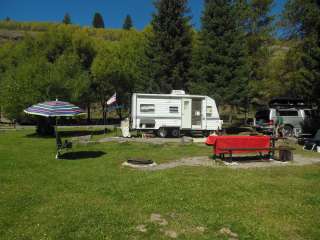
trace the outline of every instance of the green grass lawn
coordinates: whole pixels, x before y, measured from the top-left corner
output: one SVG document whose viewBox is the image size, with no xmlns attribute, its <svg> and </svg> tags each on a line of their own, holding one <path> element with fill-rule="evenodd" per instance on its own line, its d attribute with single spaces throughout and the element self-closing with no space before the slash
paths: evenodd
<svg viewBox="0 0 320 240">
<path fill-rule="evenodd" d="M 121 144 L 112 143 L 78 146 L 72 151 L 86 153 L 98 153 L 94 159 L 89 157 L 71 160 L 55 160 L 55 140 L 51 138 L 37 138 L 29 131 L 0 132 L 0 239 L 168 239 L 164 233 L 167 229 L 178 232 L 178 239 L 229 239 L 217 233 L 224 226 L 238 234 L 240 239 L 320 239 L 320 165 L 297 167 L 293 166 L 246 170 L 234 170 L 226 168 L 184 167 L 155 172 L 139 171 L 122 167 L 122 162 L 130 158 L 145 158 L 163 162 L 187 156 L 210 155 L 211 148 L 194 144 L 188 145 L 170 144 L 161 146 L 155 145 L 125 143 Z M 160 226 L 149 221 L 151 213 L 159 213 L 168 221 L 168 225 Z M 139 224 L 144 224 L 148 231 L 143 233 L 136 230 Z M 206 227 L 203 233 L 196 230 L 198 226 Z"/>
</svg>

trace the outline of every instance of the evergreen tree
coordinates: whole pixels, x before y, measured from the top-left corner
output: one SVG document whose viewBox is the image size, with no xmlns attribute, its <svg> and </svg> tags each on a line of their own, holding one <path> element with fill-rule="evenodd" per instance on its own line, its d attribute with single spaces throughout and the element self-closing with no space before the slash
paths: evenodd
<svg viewBox="0 0 320 240">
<path fill-rule="evenodd" d="M 61 21 L 65 24 L 71 24 L 71 18 L 69 14 L 70 13 L 66 13 L 64 16 L 63 21 Z"/>
<path fill-rule="evenodd" d="M 130 15 L 127 15 L 124 22 L 123 27 L 124 30 L 130 30 L 133 26 L 133 24 L 132 19 Z"/>
<path fill-rule="evenodd" d="M 103 28 L 105 27 L 103 18 L 101 14 L 97 12 L 94 15 L 93 22 L 92 24 L 94 28 Z"/>
<path fill-rule="evenodd" d="M 245 38 L 244 29 L 242 25 L 240 8 L 233 0 L 205 0 L 205 8 L 202 17 L 202 27 L 198 42 L 198 46 L 195 52 L 194 61 L 194 76 L 195 82 L 191 83 L 192 92 L 206 94 L 213 97 L 221 104 L 229 104 L 235 106 L 239 106 L 246 102 L 248 92 L 247 92 L 249 69 L 248 63 L 247 44 Z"/>
<path fill-rule="evenodd" d="M 320 102 L 320 2 L 310 0 L 306 1 L 298 0 L 290 0 L 286 5 L 284 13 L 284 19 L 287 27 L 290 31 L 290 37 L 298 39 L 300 44 L 290 51 L 296 51 L 301 53 L 299 58 L 295 60 L 297 61 L 296 68 L 289 74 L 295 78 L 294 86 L 298 86 L 293 89 L 297 95 L 304 94 L 311 100 Z"/>
<path fill-rule="evenodd" d="M 271 14 L 271 10 L 273 5 L 273 0 L 250 0 L 247 2 L 245 14 L 244 23 L 246 27 L 247 38 L 250 61 L 250 78 L 251 86 L 255 88 L 255 87 L 261 83 L 261 81 L 267 78 L 267 72 L 265 67 L 268 63 L 271 56 L 270 46 L 273 42 L 274 18 Z M 254 92 L 252 97 L 256 97 Z"/>
<path fill-rule="evenodd" d="M 157 11 L 153 16 L 152 24 L 153 32 L 152 36 L 149 40 L 149 44 L 147 54 L 150 59 L 152 71 L 152 75 L 151 78 L 158 83 L 160 92 L 168 92 L 174 89 L 184 89 L 190 78 L 190 71 L 192 52 L 192 36 L 190 24 L 190 17 L 186 16 L 188 11 L 187 4 L 187 0 L 156 0 L 155 5 Z"/>
<path fill-rule="evenodd" d="M 10 17 L 7 16 L 5 19 L 5 21 L 8 21 L 6 22 L 11 21 Z"/>
<path fill-rule="evenodd" d="M 247 37 L 249 38 L 248 42 L 249 48 L 249 53 L 252 54 L 257 53 L 262 46 L 266 45 L 266 43 L 270 42 L 272 35 L 274 27 L 274 16 L 270 14 L 275 0 L 251 0 L 247 2 L 244 19 L 246 27 Z"/>
</svg>

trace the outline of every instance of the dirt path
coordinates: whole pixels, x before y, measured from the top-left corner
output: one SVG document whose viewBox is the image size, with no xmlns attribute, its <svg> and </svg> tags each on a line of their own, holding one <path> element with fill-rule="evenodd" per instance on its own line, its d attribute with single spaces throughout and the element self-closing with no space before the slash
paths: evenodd
<svg viewBox="0 0 320 240">
<path fill-rule="evenodd" d="M 156 166 L 150 167 L 146 167 L 139 169 L 146 171 L 155 171 L 169 169 L 181 166 L 196 166 L 215 167 L 219 167 L 224 166 L 235 169 L 263 168 L 264 167 L 287 166 L 300 166 L 320 163 L 320 158 L 310 158 L 304 157 L 300 155 L 294 155 L 294 161 L 290 162 L 283 162 L 272 160 L 267 160 L 245 161 L 235 161 L 231 163 L 225 162 L 216 162 L 209 158 L 204 156 L 200 157 L 185 158 L 167 163 L 160 164 Z"/>
</svg>

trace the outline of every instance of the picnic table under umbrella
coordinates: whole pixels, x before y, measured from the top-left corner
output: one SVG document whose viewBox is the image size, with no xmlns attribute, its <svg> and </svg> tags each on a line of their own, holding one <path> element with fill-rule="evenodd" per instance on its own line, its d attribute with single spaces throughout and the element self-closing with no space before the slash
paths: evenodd
<svg viewBox="0 0 320 240">
<path fill-rule="evenodd" d="M 59 140 L 58 131 L 58 118 L 61 117 L 71 117 L 81 115 L 86 113 L 82 110 L 82 109 L 75 105 L 68 102 L 66 102 L 55 100 L 57 101 L 50 101 L 36 104 L 24 110 L 24 112 L 28 114 L 41 116 L 46 117 L 55 117 L 56 119 L 55 129 L 55 133 L 57 145 L 57 159 L 59 155 L 59 148 L 58 144 Z"/>
</svg>

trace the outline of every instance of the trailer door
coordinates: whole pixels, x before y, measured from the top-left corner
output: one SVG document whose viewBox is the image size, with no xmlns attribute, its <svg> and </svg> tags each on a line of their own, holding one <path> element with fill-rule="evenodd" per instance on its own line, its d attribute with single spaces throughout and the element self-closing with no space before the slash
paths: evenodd
<svg viewBox="0 0 320 240">
<path fill-rule="evenodd" d="M 182 121 L 181 128 L 184 129 L 191 129 L 191 117 L 192 119 L 191 110 L 191 103 L 192 103 L 191 99 L 189 99 L 183 98 L 182 101 Z"/>
<path fill-rule="evenodd" d="M 192 99 L 192 129 L 201 129 L 202 125 L 202 99 Z"/>
</svg>

